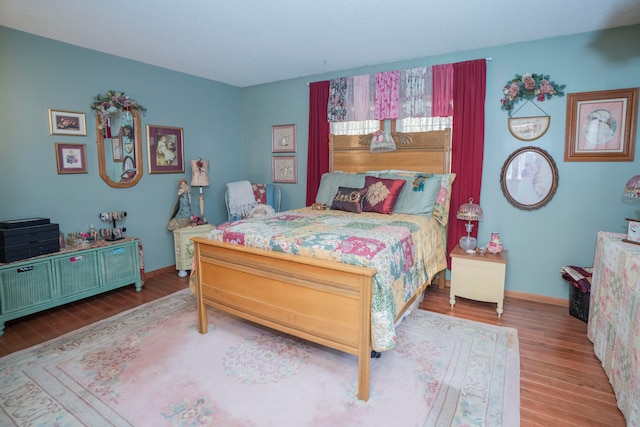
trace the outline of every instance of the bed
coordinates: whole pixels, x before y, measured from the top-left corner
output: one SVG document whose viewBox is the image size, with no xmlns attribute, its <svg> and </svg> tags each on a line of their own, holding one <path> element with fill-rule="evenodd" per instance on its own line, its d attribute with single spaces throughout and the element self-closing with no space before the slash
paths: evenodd
<svg viewBox="0 0 640 427">
<path fill-rule="evenodd" d="M 222 224 L 207 237 L 194 237 L 194 270 L 199 332 L 207 334 L 207 305 L 256 323 L 356 356 L 358 360 L 358 399 L 368 401 L 371 351 L 384 351 L 394 347 L 394 326 L 417 300 L 438 272 L 446 269 L 446 223 L 448 216 L 450 191 L 454 176 L 449 174 L 450 130 L 439 131 L 405 134 L 396 151 L 372 154 L 365 138 L 354 136 L 330 136 L 330 172 L 323 177 L 316 201 L 330 206 L 336 190 L 363 179 L 378 184 L 403 175 L 407 189 L 414 184 L 416 173 L 421 171 L 427 190 L 437 186 L 435 201 L 427 215 L 415 215 L 404 210 L 388 215 L 364 212 L 357 214 L 342 211 L 316 210 L 310 207 L 284 212 L 261 222 L 250 220 Z M 371 247 L 377 247 L 369 260 L 386 251 L 388 257 L 404 258 L 414 279 L 408 280 L 405 275 L 388 277 L 394 269 L 378 262 L 365 263 L 366 256 L 336 255 L 335 247 L 329 246 L 319 251 L 313 236 L 309 245 L 295 246 L 292 242 L 309 241 L 297 234 L 301 227 L 340 235 L 338 230 L 354 221 L 363 229 L 380 229 L 392 232 L 358 234 L 360 239 L 372 237 Z M 393 297 L 375 295 L 387 280 L 400 284 L 401 291 L 392 291 Z M 396 206 L 403 206 L 411 211 L 414 194 L 405 192 L 399 195 Z M 285 233 L 270 228 L 279 220 L 290 221 Z M 409 248 L 408 243 L 426 233 L 425 241 Z M 396 233 L 401 243 L 388 251 L 395 243 L 385 240 Z M 421 255 L 421 261 L 415 262 L 397 254 Z M 389 311 L 372 309 L 378 305 L 394 307 Z M 389 225 L 380 224 L 382 220 L 395 222 Z M 400 231 L 400 225 L 406 226 L 408 231 Z M 398 170 L 409 170 L 413 173 L 403 173 Z M 268 246 L 274 242 L 277 247 Z"/>
</svg>

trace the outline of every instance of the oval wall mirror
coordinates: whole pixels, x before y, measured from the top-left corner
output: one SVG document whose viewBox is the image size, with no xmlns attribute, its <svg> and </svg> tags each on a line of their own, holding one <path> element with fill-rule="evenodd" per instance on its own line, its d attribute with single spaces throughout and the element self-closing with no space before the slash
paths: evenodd
<svg viewBox="0 0 640 427">
<path fill-rule="evenodd" d="M 552 198 L 557 190 L 559 178 L 557 167 L 555 162 L 548 152 L 538 147 L 529 146 L 518 149 L 509 156 L 503 166 L 500 177 L 501 187 L 504 195 L 511 204 L 517 208 L 524 210 L 533 210 L 545 206 Z"/>
<path fill-rule="evenodd" d="M 141 178 L 143 173 L 142 158 L 142 150 L 140 116 L 136 111 L 110 115 L 110 137 L 98 127 L 99 118 L 96 114 L 96 128 L 99 171 L 101 177 L 109 186 L 117 188 L 126 188 L 134 186 Z"/>
</svg>

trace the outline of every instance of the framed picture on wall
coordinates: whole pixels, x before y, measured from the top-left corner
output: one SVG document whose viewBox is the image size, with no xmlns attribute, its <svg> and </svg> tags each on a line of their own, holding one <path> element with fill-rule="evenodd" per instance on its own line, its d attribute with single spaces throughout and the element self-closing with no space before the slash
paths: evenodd
<svg viewBox="0 0 640 427">
<path fill-rule="evenodd" d="M 86 144 L 80 144 L 55 143 L 57 170 L 57 174 L 81 174 L 88 173 L 86 155 Z"/>
<path fill-rule="evenodd" d="M 81 112 L 76 112 L 48 109 L 50 133 L 52 135 L 61 135 L 86 136 L 86 120 L 85 113 Z"/>
<path fill-rule="evenodd" d="M 272 126 L 272 152 L 276 153 L 280 152 L 284 153 L 287 152 L 296 153 L 296 128 L 295 124 L 289 124 L 287 125 L 282 125 Z"/>
<path fill-rule="evenodd" d="M 272 181 L 275 183 L 297 183 L 297 171 L 296 156 L 272 156 Z"/>
<path fill-rule="evenodd" d="M 147 136 L 148 160 L 149 174 L 168 173 L 184 173 L 184 149 L 183 128 L 153 125 L 146 125 Z"/>
<path fill-rule="evenodd" d="M 574 93 L 567 95 L 567 111 L 564 161 L 634 161 L 635 139 L 638 109 L 638 96 L 640 89 L 636 88 L 592 92 Z"/>
<path fill-rule="evenodd" d="M 112 158 L 114 162 L 122 162 L 123 160 L 123 146 L 121 136 L 111 137 L 112 149 Z"/>
</svg>

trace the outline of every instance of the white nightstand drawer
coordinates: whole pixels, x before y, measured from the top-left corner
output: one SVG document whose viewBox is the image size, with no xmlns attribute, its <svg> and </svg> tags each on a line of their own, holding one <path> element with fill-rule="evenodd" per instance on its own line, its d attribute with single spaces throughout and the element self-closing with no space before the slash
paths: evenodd
<svg viewBox="0 0 640 427">
<path fill-rule="evenodd" d="M 503 308 L 505 277 L 507 260 L 507 251 L 497 254 L 468 254 L 458 246 L 451 253 L 452 261 L 451 272 L 450 302 L 452 309 L 455 304 L 455 297 L 458 296 L 479 301 L 497 303 L 497 312 L 499 316 L 503 313 Z"/>
</svg>

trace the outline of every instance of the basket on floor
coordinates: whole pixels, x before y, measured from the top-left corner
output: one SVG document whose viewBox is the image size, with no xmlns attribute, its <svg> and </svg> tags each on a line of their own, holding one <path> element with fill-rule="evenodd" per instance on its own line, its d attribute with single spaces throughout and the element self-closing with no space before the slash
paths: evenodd
<svg viewBox="0 0 640 427">
<path fill-rule="evenodd" d="M 570 283 L 570 298 L 569 311 L 570 315 L 588 323 L 590 300 L 591 281 L 592 275 L 592 267 L 586 267 L 566 266 L 561 268 L 562 277 Z"/>
</svg>

